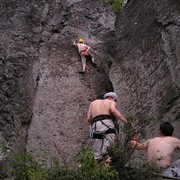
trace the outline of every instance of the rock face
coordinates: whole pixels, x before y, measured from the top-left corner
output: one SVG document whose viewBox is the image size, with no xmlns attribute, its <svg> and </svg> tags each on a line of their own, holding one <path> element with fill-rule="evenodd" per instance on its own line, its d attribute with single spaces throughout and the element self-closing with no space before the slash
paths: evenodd
<svg viewBox="0 0 180 180">
<path fill-rule="evenodd" d="M 175 132 L 178 137 L 180 136 L 178 128 L 180 127 L 179 120 L 180 116 L 179 111 L 180 113 L 180 97 L 179 99 L 180 81 L 179 60 L 180 52 L 179 48 L 180 44 L 180 39 L 179 35 L 180 31 L 179 27 L 180 23 L 180 15 L 178 9 L 180 6 L 180 2 L 176 1 L 167 1 L 164 0 L 156 2 L 131 1 L 122 11 L 117 18 L 116 27 L 116 42 L 114 43 L 114 47 L 111 52 L 114 56 L 114 62 L 111 68 L 110 74 L 110 78 L 113 84 L 113 87 L 120 97 L 121 101 L 121 107 L 126 114 L 150 114 L 157 118 L 157 122 L 166 121 L 170 121 L 175 123 L 177 129 Z M 153 126 L 156 128 L 153 121 Z"/>
<path fill-rule="evenodd" d="M 25 1 L 24 2 L 14 1 L 1 1 L 0 18 L 1 23 L 0 32 L 0 82 L 1 86 L 0 95 L 0 131 L 3 132 L 2 135 L 8 142 L 10 146 L 13 146 L 13 150 L 18 149 L 21 151 L 24 151 L 28 125 L 32 117 L 33 103 L 36 91 L 36 83 L 37 73 L 35 68 L 39 62 L 39 43 L 41 28 L 41 22 L 40 15 L 37 10 L 37 5 L 31 4 Z M 42 11 L 40 7 L 39 10 Z"/>
<path fill-rule="evenodd" d="M 156 136 L 158 132 L 159 124 L 163 121 L 171 121 L 175 128 L 174 135 L 180 139 L 180 113 L 180 65 L 179 61 L 180 53 L 179 46 L 180 48 L 180 14 L 178 9 L 180 6 L 180 2 L 175 0 L 173 1 L 168 1 L 164 0 L 147 2 L 134 0 L 129 2 L 117 17 L 115 41 L 112 45 L 111 52 L 114 60 L 110 70 L 110 78 L 113 85 L 114 89 L 118 94 L 120 98 L 119 106 L 125 114 L 129 115 L 130 114 L 135 116 L 148 115 L 155 117 L 155 120 L 151 122 L 146 131 L 146 133 L 141 135 L 140 139 L 147 139 Z M 144 155 L 144 153 L 137 152 L 136 157 L 141 159 Z"/>
<path fill-rule="evenodd" d="M 105 69 L 105 59 L 101 55 L 105 50 L 103 44 L 109 34 L 114 28 L 114 24 L 115 18 L 114 14 L 106 9 L 98 3 L 90 1 L 92 2 L 77 2 L 68 6 L 69 5 L 46 4 L 46 6 L 52 6 L 52 11 L 43 19 L 46 19 L 45 25 L 41 34 L 49 34 L 41 45 L 39 56 L 40 60 L 39 71 L 39 78 L 35 101 L 33 109 L 33 114 L 32 121 L 29 128 L 27 142 L 27 151 L 32 153 L 37 156 L 47 154 L 53 156 L 60 157 L 63 162 L 69 162 L 77 154 L 85 140 L 89 139 L 88 136 L 88 124 L 85 122 L 88 106 L 91 101 L 96 98 L 96 94 L 102 94 L 108 90 L 112 90 L 112 87 Z M 80 60 L 77 51 L 73 45 L 73 41 L 78 36 L 82 37 L 93 49 L 92 53 L 96 53 L 94 55 L 98 65 L 98 69 L 88 65 L 87 73 L 83 76 L 77 72 L 82 69 Z M 81 7 L 87 7 L 85 9 Z M 103 62 L 101 67 L 101 62 Z"/>
<path fill-rule="evenodd" d="M 88 125 L 85 121 L 88 105 L 98 95 L 113 90 L 108 74 L 108 69 L 107 64 L 110 63 L 111 57 L 106 54 L 107 50 L 103 43 L 111 38 L 111 34 L 114 30 L 115 15 L 106 7 L 94 1 L 59 1 L 53 2 L 25 2 L 18 3 L 12 2 L 10 8 L 6 8 L 10 2 L 1 4 L 5 13 L 1 16 L 1 20 L 4 24 L 1 33 L 1 65 L 2 71 L 1 78 L 2 88 L 1 95 L 2 99 L 1 114 L 1 131 L 14 150 L 23 151 L 26 146 L 26 152 L 32 152 L 33 155 L 45 157 L 48 153 L 49 159 L 53 156 L 57 156 L 64 161 L 70 161 L 77 153 L 84 142 L 88 137 Z M 89 65 L 85 76 L 78 73 L 82 65 L 77 50 L 73 45 L 73 40 L 77 40 L 80 36 L 92 47 L 92 52 L 99 67 L 95 68 Z"/>
<path fill-rule="evenodd" d="M 180 3 L 176 0 L 161 0 L 157 2 L 148 2 L 132 0 L 128 2 L 124 8 L 117 16 L 107 7 L 97 1 L 79 0 L 33 1 L 17 1 L 10 0 L 1 2 L 0 17 L 1 22 L 0 33 L 0 79 L 1 87 L 0 96 L 1 100 L 0 115 L 0 130 L 4 139 L 6 139 L 14 151 L 26 151 L 33 154 L 43 163 L 48 163 L 53 157 L 57 157 L 65 163 L 72 162 L 84 143 L 89 143 L 88 125 L 85 121 L 88 106 L 92 100 L 108 91 L 115 91 L 119 96 L 120 100 L 118 107 L 124 115 L 153 115 L 156 119 L 149 127 L 153 133 L 147 136 L 153 136 L 160 122 L 164 120 L 170 120 L 175 126 L 175 135 L 180 136 L 178 129 L 180 127 L 179 120 L 179 100 L 179 93 L 180 83 L 179 74 L 180 40 L 179 33 L 180 18 L 179 11 Z M 76 48 L 71 44 L 79 38 L 83 38 L 92 48 L 91 52 L 97 64 L 97 69 L 89 64 L 85 76 L 78 73 L 82 66 Z"/>
</svg>

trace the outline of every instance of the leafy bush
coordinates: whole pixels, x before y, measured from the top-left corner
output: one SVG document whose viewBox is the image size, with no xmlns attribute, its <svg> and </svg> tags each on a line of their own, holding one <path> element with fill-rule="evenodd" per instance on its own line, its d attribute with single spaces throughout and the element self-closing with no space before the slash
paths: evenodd
<svg viewBox="0 0 180 180">
<path fill-rule="evenodd" d="M 77 157 L 78 162 L 80 165 L 75 167 L 67 166 L 65 166 L 61 164 L 56 162 L 54 167 L 48 168 L 42 167 L 36 163 L 35 159 L 30 155 L 26 154 L 27 155 L 24 154 L 18 155 L 12 158 L 11 165 L 12 169 L 11 170 L 11 175 L 15 178 L 13 179 L 22 180 L 53 180 L 77 180 L 75 179 L 84 180 L 112 180 L 110 179 L 118 180 L 118 175 L 116 171 L 111 169 L 106 168 L 102 165 L 97 166 L 96 162 L 95 162 L 93 157 L 93 153 L 89 148 L 85 147 L 84 147 L 81 152 Z"/>
<path fill-rule="evenodd" d="M 115 170 L 111 169 L 107 169 L 105 166 L 100 164 L 98 166 L 94 160 L 93 153 L 89 148 L 85 147 L 84 147 L 82 151 L 78 157 L 79 161 L 81 165 L 81 166 L 78 170 L 80 176 L 79 178 L 83 180 L 85 179 L 88 180 L 112 180 L 110 179 L 118 180 L 118 174 Z"/>
<path fill-rule="evenodd" d="M 155 119 L 151 116 L 145 116 L 147 117 L 141 116 L 137 117 L 129 116 L 130 117 L 126 117 L 126 118 L 128 122 L 122 129 L 123 132 L 120 135 L 119 133 L 115 142 L 112 146 L 108 148 L 108 152 L 107 153 L 112 159 L 111 167 L 117 172 L 118 172 L 119 178 L 119 179 L 128 180 L 128 179 L 133 180 L 131 179 L 136 180 L 136 179 L 141 180 L 147 179 L 151 180 L 153 179 L 152 172 L 154 171 L 154 167 L 150 167 L 145 164 L 139 164 L 135 167 L 131 165 L 131 160 L 134 153 L 135 149 L 131 144 L 131 140 L 136 136 L 140 136 L 141 133 L 145 131 L 145 129 L 150 122 L 154 120 Z"/>
<path fill-rule="evenodd" d="M 19 154 L 12 158 L 10 163 L 11 167 L 10 172 L 11 176 L 15 177 L 15 179 L 22 180 L 26 179 L 31 180 L 37 180 L 41 179 L 42 173 L 41 175 L 41 170 L 42 170 L 40 166 L 36 163 L 35 159 L 31 156 L 26 154 Z"/>
<path fill-rule="evenodd" d="M 45 178 L 43 179 L 50 180 L 77 180 L 75 179 L 84 180 L 112 180 L 110 179 L 118 180 L 118 176 L 117 172 L 113 170 L 107 169 L 103 166 L 97 166 L 97 165 L 94 160 L 93 156 L 93 152 L 88 148 L 87 147 L 83 147 L 82 151 L 80 153 L 77 157 L 77 158 L 79 165 L 76 167 L 70 167 L 60 165 L 56 165 L 56 166 L 48 170 Z"/>
<path fill-rule="evenodd" d="M 130 122 L 122 128 L 122 134 L 118 136 L 115 142 L 108 150 L 107 154 L 112 158 L 112 164 L 108 167 L 103 164 L 97 164 L 94 159 L 92 150 L 84 145 L 81 152 L 77 155 L 76 160 L 77 165 L 71 166 L 59 162 L 55 159 L 52 167 L 50 168 L 43 167 L 37 164 L 35 160 L 32 156 L 28 154 L 24 154 L 18 155 L 12 158 L 11 163 L 11 174 L 15 179 L 22 180 L 55 180 L 104 180 L 136 180 L 153 179 L 152 173 L 154 169 L 141 164 L 136 166 L 132 166 L 131 163 L 132 156 L 135 150 L 130 143 L 134 135 L 139 134 L 145 130 L 146 125 L 153 120 L 153 117 L 138 117 L 138 123 L 133 116 L 125 118 Z"/>
<path fill-rule="evenodd" d="M 124 6 L 125 4 L 124 0 L 101 0 L 102 2 L 106 4 L 110 4 L 113 10 L 116 12 L 120 11 Z"/>
</svg>

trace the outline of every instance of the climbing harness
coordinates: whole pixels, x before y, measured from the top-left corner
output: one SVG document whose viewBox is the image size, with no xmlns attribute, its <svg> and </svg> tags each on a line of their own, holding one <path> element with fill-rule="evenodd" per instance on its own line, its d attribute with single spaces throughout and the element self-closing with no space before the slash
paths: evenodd
<svg viewBox="0 0 180 180">
<path fill-rule="evenodd" d="M 112 116 L 108 115 L 99 115 L 95 117 L 92 119 L 91 129 L 90 127 L 90 138 L 93 139 L 104 139 L 105 135 L 108 134 L 116 134 L 116 130 L 112 128 L 111 128 L 102 121 L 106 119 L 111 119 L 114 123 Z M 108 130 L 102 133 L 95 133 L 92 128 L 92 125 L 97 122 L 98 121 L 99 121 L 108 128 Z M 96 123 L 95 125 L 95 130 L 96 128 Z"/>
<path fill-rule="evenodd" d="M 90 62 L 93 67 L 97 67 L 97 65 L 93 60 L 93 58 L 89 52 L 85 52 L 84 55 L 85 59 L 86 57 L 86 62 Z"/>
<path fill-rule="evenodd" d="M 89 135 L 91 140 L 93 139 L 93 132 L 94 132 L 92 128 L 92 126 L 90 126 L 89 134 L 90 133 Z"/>
<path fill-rule="evenodd" d="M 102 120 L 107 119 L 111 119 L 113 118 L 109 115 L 97 115 L 99 116 L 95 116 L 92 120 L 92 123 Z"/>
<path fill-rule="evenodd" d="M 89 55 L 88 51 L 85 51 L 84 53 L 84 57 L 88 57 Z"/>
</svg>

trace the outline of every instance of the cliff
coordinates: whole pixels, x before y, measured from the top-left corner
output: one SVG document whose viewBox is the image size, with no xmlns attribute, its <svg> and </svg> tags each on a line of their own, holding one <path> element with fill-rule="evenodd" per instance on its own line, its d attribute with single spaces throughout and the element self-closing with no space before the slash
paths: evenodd
<svg viewBox="0 0 180 180">
<path fill-rule="evenodd" d="M 10 0 L 1 2 L 0 17 L 1 22 L 0 33 L 0 81 L 1 87 L 0 96 L 1 100 L 0 115 L 0 129 L 3 139 L 7 142 L 13 151 L 27 151 L 38 157 L 39 161 L 46 162 L 54 156 L 58 157 L 65 162 L 71 162 L 84 143 L 89 144 L 89 126 L 85 121 L 87 109 L 91 101 L 109 91 L 115 91 L 119 97 L 118 107 L 124 115 L 151 115 L 156 118 L 149 126 L 146 137 L 154 136 L 160 122 L 167 120 L 173 123 L 175 127 L 175 135 L 180 137 L 179 130 L 180 125 L 179 96 L 180 81 L 179 77 L 180 37 L 180 16 L 179 12 L 180 2 L 176 0 L 163 0 L 151 2 L 132 0 L 128 2 L 121 12 L 116 15 L 109 7 L 94 0 L 87 0 L 25 1 L 17 1 Z M 82 66 L 76 48 L 71 44 L 80 37 L 84 39 L 86 43 L 92 47 L 91 52 L 97 64 L 96 69 L 89 64 L 85 76 L 78 73 Z"/>
</svg>

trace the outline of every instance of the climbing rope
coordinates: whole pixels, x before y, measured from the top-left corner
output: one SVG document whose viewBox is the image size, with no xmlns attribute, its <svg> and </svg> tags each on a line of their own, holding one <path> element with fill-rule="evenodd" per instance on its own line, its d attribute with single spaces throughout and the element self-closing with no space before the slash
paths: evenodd
<svg viewBox="0 0 180 180">
<path fill-rule="evenodd" d="M 91 88 L 92 96 L 94 100 L 96 99 L 95 92 L 95 90 L 94 90 L 92 82 L 89 74 L 89 70 L 87 69 L 89 69 L 86 65 L 86 70 L 87 74 L 86 72 L 87 76 L 86 76 Z"/>
<path fill-rule="evenodd" d="M 72 10 L 71 9 L 72 17 L 75 29 L 75 39 L 77 37 L 78 40 L 80 38 L 80 34 L 79 29 L 80 25 L 79 20 L 77 14 L 75 16 L 75 12 Z M 96 99 L 95 92 L 91 81 L 91 77 L 90 79 L 88 68 L 86 67 L 87 68 L 86 72 L 87 76 L 86 76 L 91 88 L 93 99 Z"/>
<path fill-rule="evenodd" d="M 79 25 L 80 25 L 79 20 L 77 14 L 75 17 L 75 14 L 73 10 L 69 11 L 71 12 L 74 25 L 75 29 L 75 39 L 77 37 L 78 40 L 80 38 Z"/>
</svg>

